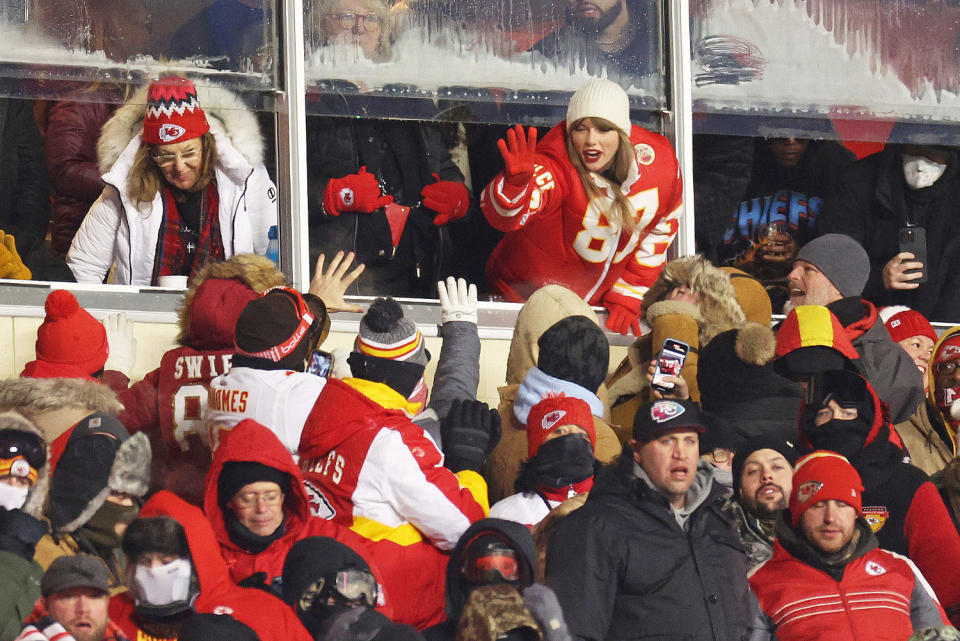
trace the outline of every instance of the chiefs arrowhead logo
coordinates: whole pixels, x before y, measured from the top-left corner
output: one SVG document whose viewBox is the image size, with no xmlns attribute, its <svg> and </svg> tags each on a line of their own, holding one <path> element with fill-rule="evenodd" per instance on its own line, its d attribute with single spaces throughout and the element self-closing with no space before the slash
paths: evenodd
<svg viewBox="0 0 960 641">
<path fill-rule="evenodd" d="M 17 458 L 12 462 L 9 473 L 12 477 L 21 477 L 25 478 L 29 476 L 30 470 L 30 465 L 24 458 Z"/>
<path fill-rule="evenodd" d="M 949 345 L 944 347 L 940 354 L 940 360 L 949 360 L 960 356 L 960 346 L 953 345 Z"/>
<path fill-rule="evenodd" d="M 866 565 L 865 569 L 866 573 L 872 576 L 879 576 L 886 573 L 887 571 L 885 568 L 874 561 L 869 561 Z"/>
<path fill-rule="evenodd" d="M 823 487 L 823 483 L 818 481 L 809 481 L 800 485 L 797 491 L 797 498 L 800 503 L 804 503 L 818 491 Z"/>
<path fill-rule="evenodd" d="M 566 416 L 566 411 L 562 410 L 554 410 L 543 417 L 541 421 L 541 426 L 543 430 L 551 430 L 562 418 Z"/>
<path fill-rule="evenodd" d="M 340 190 L 339 195 L 341 200 L 345 206 L 353 206 L 355 199 L 354 192 L 350 187 L 345 187 Z"/>
<path fill-rule="evenodd" d="M 235 612 L 231 607 L 224 605 L 217 605 L 212 609 L 212 613 L 218 615 L 231 615 Z"/>
<path fill-rule="evenodd" d="M 862 511 L 865 519 L 874 533 L 878 532 L 884 526 L 886 521 L 889 517 L 889 512 L 885 506 L 864 506 Z"/>
<path fill-rule="evenodd" d="M 663 423 L 679 416 L 685 412 L 685 408 L 677 402 L 668 400 L 658 401 L 652 405 L 650 411 L 651 419 L 657 423 Z"/>
<path fill-rule="evenodd" d="M 169 143 L 175 141 L 186 133 L 186 130 L 181 126 L 171 123 L 164 123 L 160 128 L 158 134 L 159 138 L 165 143 Z"/>
<path fill-rule="evenodd" d="M 332 505 L 326 498 L 321 490 L 313 484 L 304 479 L 303 484 L 307 494 L 309 505 L 311 515 L 328 520 L 334 519 L 336 512 Z"/>
<path fill-rule="evenodd" d="M 651 146 L 644 143 L 635 145 L 635 149 L 638 162 L 643 165 L 649 165 L 653 163 L 655 159 L 655 152 Z"/>
</svg>

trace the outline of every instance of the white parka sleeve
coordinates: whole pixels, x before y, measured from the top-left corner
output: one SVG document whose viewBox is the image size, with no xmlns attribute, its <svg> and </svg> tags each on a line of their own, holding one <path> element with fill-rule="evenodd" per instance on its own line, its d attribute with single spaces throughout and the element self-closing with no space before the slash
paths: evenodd
<svg viewBox="0 0 960 641">
<path fill-rule="evenodd" d="M 107 186 L 89 210 L 74 238 L 67 255 L 66 262 L 78 283 L 101 283 L 115 260 L 118 238 L 118 232 L 122 216 L 122 206 L 115 188 Z"/>
</svg>

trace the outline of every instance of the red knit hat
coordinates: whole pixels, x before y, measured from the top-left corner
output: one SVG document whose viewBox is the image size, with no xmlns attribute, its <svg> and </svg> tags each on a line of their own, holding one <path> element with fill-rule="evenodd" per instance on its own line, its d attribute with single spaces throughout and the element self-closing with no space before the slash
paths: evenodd
<svg viewBox="0 0 960 641">
<path fill-rule="evenodd" d="M 36 350 L 37 360 L 27 364 L 22 376 L 40 378 L 62 377 L 73 378 L 86 378 L 103 368 L 109 352 L 106 331 L 103 325 L 81 307 L 73 294 L 66 290 L 54 290 L 48 296 L 45 303 L 46 318 L 37 331 Z"/>
<path fill-rule="evenodd" d="M 151 84 L 148 91 L 146 111 L 144 119 L 143 142 L 160 145 L 178 143 L 197 138 L 208 132 L 210 128 L 199 102 L 194 84 L 188 79 L 178 76 L 163 77 Z"/>
<path fill-rule="evenodd" d="M 887 306 L 879 310 L 879 315 L 894 342 L 898 342 L 917 336 L 924 336 L 930 339 L 935 343 L 938 337 L 932 325 L 921 313 L 904 306 Z"/>
<path fill-rule="evenodd" d="M 942 362 L 950 361 L 960 359 L 960 333 L 943 341 L 938 347 L 933 357 L 932 364 L 936 365 Z"/>
<path fill-rule="evenodd" d="M 862 499 L 863 485 L 859 474 L 846 458 L 839 454 L 824 450 L 818 450 L 801 458 L 794 469 L 793 486 L 790 497 L 789 506 L 793 527 L 797 529 L 802 514 L 816 503 L 832 499 L 848 504 L 855 508 L 858 514 L 862 514 Z"/>
<path fill-rule="evenodd" d="M 527 423 L 528 456 L 533 457 L 547 438 L 555 429 L 567 425 L 574 425 L 583 429 L 587 434 L 594 449 L 596 448 L 596 433 L 592 413 L 589 405 L 584 400 L 558 394 L 549 396 L 532 407 L 529 413 Z"/>
</svg>

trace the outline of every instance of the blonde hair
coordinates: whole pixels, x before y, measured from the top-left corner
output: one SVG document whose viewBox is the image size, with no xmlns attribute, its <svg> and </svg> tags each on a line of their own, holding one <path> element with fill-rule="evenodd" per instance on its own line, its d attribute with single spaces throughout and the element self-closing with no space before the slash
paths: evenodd
<svg viewBox="0 0 960 641">
<path fill-rule="evenodd" d="M 636 154 L 627 134 L 613 123 L 603 118 L 591 117 L 592 123 L 601 131 L 617 131 L 619 139 L 618 148 L 611 162 L 600 172 L 592 172 L 587 169 L 580 154 L 574 149 L 571 132 L 587 118 L 582 118 L 572 123 L 566 133 L 566 148 L 569 159 L 576 170 L 588 198 L 606 196 L 593 180 L 592 176 L 598 176 L 610 184 L 614 199 L 612 211 L 604 213 L 609 221 L 626 229 L 631 233 L 636 229 L 637 222 L 635 210 L 628 199 L 621 191 L 621 187 L 636 162 Z"/>
<path fill-rule="evenodd" d="M 378 16 L 380 20 L 380 31 L 377 44 L 375 62 L 382 62 L 390 59 L 392 52 L 393 20 L 391 12 L 386 3 L 380 0 L 357 0 L 371 13 Z M 324 25 L 324 19 L 334 13 L 337 0 L 315 0 L 311 5 L 306 23 L 316 35 L 316 46 L 324 46 L 329 44 L 327 32 Z"/>
<path fill-rule="evenodd" d="M 142 142 L 136 153 L 132 166 L 128 175 L 128 193 L 135 205 L 152 202 L 158 192 L 165 183 L 162 171 L 153 160 L 152 155 L 156 149 L 156 145 Z M 208 131 L 200 137 L 202 148 L 202 154 L 197 181 L 190 191 L 198 191 L 207 187 L 214 178 L 214 170 L 217 159 L 217 151 L 214 136 Z"/>
</svg>

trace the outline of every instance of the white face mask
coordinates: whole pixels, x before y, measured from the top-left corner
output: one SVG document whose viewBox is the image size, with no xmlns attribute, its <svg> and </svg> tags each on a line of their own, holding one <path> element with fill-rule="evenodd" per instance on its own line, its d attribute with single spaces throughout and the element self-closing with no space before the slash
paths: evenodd
<svg viewBox="0 0 960 641">
<path fill-rule="evenodd" d="M 29 487 L 14 486 L 4 482 L 0 482 L 0 506 L 8 510 L 13 510 L 22 508 L 26 501 L 29 490 Z"/>
<path fill-rule="evenodd" d="M 153 606 L 162 606 L 184 601 L 189 597 L 192 573 L 192 565 L 189 559 L 179 558 L 162 566 L 150 567 L 136 564 L 133 576 L 133 588 L 138 597 L 138 601 Z"/>
<path fill-rule="evenodd" d="M 943 175 L 947 167 L 946 163 L 937 163 L 923 156 L 916 156 L 907 154 L 903 154 L 903 170 L 905 179 L 908 186 L 913 190 L 923 189 L 932 185 Z"/>
</svg>

